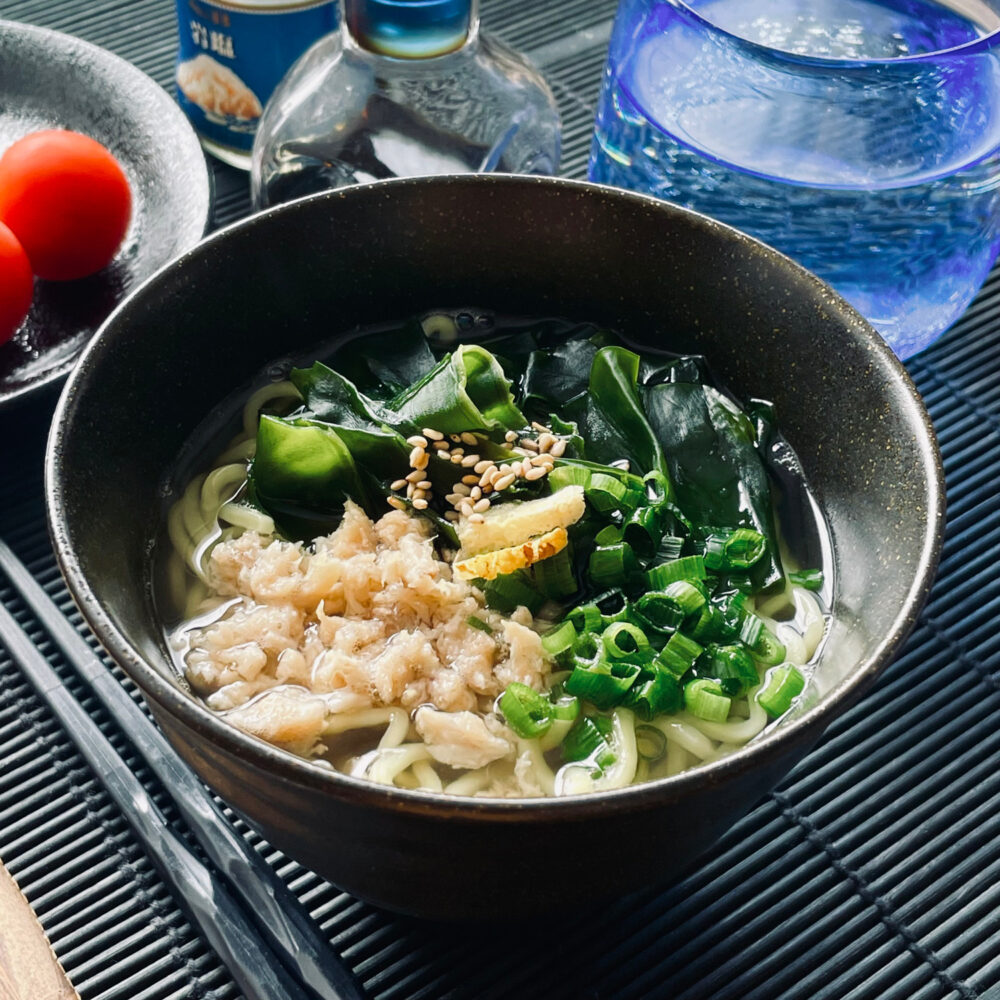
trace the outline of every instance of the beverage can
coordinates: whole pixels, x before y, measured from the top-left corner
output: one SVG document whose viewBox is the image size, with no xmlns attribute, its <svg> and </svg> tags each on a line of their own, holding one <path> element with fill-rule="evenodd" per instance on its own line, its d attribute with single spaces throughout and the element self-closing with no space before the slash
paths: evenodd
<svg viewBox="0 0 1000 1000">
<path fill-rule="evenodd" d="M 254 136 L 264 105 L 291 65 L 317 39 L 338 28 L 338 3 L 334 0 L 177 0 L 179 44 L 175 78 L 177 99 L 209 151 L 227 163 L 248 169 Z"/>
</svg>

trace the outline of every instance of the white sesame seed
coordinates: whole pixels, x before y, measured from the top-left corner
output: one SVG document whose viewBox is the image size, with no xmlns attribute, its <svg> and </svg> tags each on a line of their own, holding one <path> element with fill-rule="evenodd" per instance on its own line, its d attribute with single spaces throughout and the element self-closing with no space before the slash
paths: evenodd
<svg viewBox="0 0 1000 1000">
<path fill-rule="evenodd" d="M 408 498 L 412 498 L 415 494 L 416 486 L 412 483 L 408 483 L 406 494 Z"/>
<path fill-rule="evenodd" d="M 534 420 L 531 425 L 533 429 L 540 433 L 550 433 L 550 430 L 544 425 Z"/>
<path fill-rule="evenodd" d="M 564 454 L 567 443 L 564 439 L 557 439 L 549 449 L 548 453 L 556 458 L 560 457 Z"/>
<path fill-rule="evenodd" d="M 499 474 L 504 475 L 512 471 L 512 466 L 508 463 L 502 463 L 499 467 Z"/>
<path fill-rule="evenodd" d="M 531 466 L 542 467 L 550 469 L 554 466 L 554 459 L 551 453 L 544 453 L 534 457 L 531 461 Z"/>
<path fill-rule="evenodd" d="M 453 452 L 451 459 L 452 463 L 459 465 L 461 465 L 463 457 L 460 452 Z"/>
<path fill-rule="evenodd" d="M 416 467 L 416 464 L 419 457 L 426 454 L 424 447 L 420 446 L 413 446 L 409 456 L 409 463 L 411 467 Z"/>
<path fill-rule="evenodd" d="M 548 452 L 557 439 L 555 436 L 548 432 L 546 432 L 539 435 L 538 442 L 538 448 L 539 452 Z"/>
<path fill-rule="evenodd" d="M 458 521 L 460 516 L 457 511 L 446 511 L 444 515 L 447 520 L 453 522 Z"/>
<path fill-rule="evenodd" d="M 523 448 L 519 447 L 515 447 L 511 449 L 514 454 L 524 457 L 529 457 L 531 454 L 531 452 Z"/>
<path fill-rule="evenodd" d="M 428 506 L 428 501 L 422 498 L 418 498 L 413 500 L 413 507 L 418 510 L 425 510 Z"/>
<path fill-rule="evenodd" d="M 425 479 L 416 483 L 417 489 L 427 490 L 432 490 L 432 485 L 431 481 Z"/>
<path fill-rule="evenodd" d="M 452 456 L 457 456 L 461 457 L 465 455 L 465 451 L 463 447 L 452 448 L 451 452 Z"/>
<path fill-rule="evenodd" d="M 431 428 L 423 428 L 422 431 L 423 436 L 432 441 L 437 442 L 442 441 L 444 436 L 441 432 Z"/>
<path fill-rule="evenodd" d="M 399 498 L 395 496 L 389 496 L 387 499 L 388 504 L 396 509 L 401 510 L 405 509 L 405 503 Z"/>
<path fill-rule="evenodd" d="M 485 519 L 482 514 L 478 513 L 474 513 L 469 516 L 468 520 L 472 523 L 483 523 Z"/>
<path fill-rule="evenodd" d="M 509 473 L 502 476 L 493 483 L 494 489 L 498 491 L 503 491 L 512 484 L 513 484 L 517 477 L 514 473 Z"/>
<path fill-rule="evenodd" d="M 445 496 L 446 502 L 453 506 L 459 505 L 465 498 L 463 494 L 455 493 L 450 493 Z"/>
<path fill-rule="evenodd" d="M 423 470 L 416 469 L 408 473 L 404 480 L 409 483 L 414 484 L 423 480 L 424 476 Z"/>
<path fill-rule="evenodd" d="M 405 489 L 407 483 L 405 479 L 396 479 L 391 485 L 391 490 L 396 491 Z"/>
<path fill-rule="evenodd" d="M 414 435 L 406 439 L 406 443 L 412 447 L 426 449 L 428 445 L 428 442 L 426 438 L 420 435 Z"/>
<path fill-rule="evenodd" d="M 479 476 L 470 474 L 462 477 L 461 482 L 474 487 L 479 487 Z"/>
<path fill-rule="evenodd" d="M 517 440 L 518 436 L 516 432 L 512 431 L 507 431 L 505 435 L 505 441 L 509 442 L 513 442 Z"/>
<path fill-rule="evenodd" d="M 469 495 L 471 499 L 476 500 L 480 499 L 482 495 L 482 489 L 477 485 L 473 486 Z"/>
<path fill-rule="evenodd" d="M 471 468 L 477 465 L 479 461 L 479 456 L 476 454 L 471 454 L 463 457 L 461 461 L 461 465 L 466 468 Z"/>
<path fill-rule="evenodd" d="M 522 438 L 519 444 L 521 449 L 534 453 L 538 452 L 538 443 L 535 439 L 527 438 Z"/>
<path fill-rule="evenodd" d="M 460 514 L 466 517 L 470 516 L 473 512 L 473 503 L 467 499 L 460 505 L 459 510 Z"/>
<path fill-rule="evenodd" d="M 466 497 L 471 494 L 471 489 L 469 485 L 460 482 L 455 484 L 453 491 L 461 496 Z"/>
<path fill-rule="evenodd" d="M 461 439 L 460 434 L 449 434 L 448 436 L 450 441 L 456 443 L 460 443 Z"/>
<path fill-rule="evenodd" d="M 433 443 L 433 448 L 438 452 L 447 452 L 450 448 L 450 443 L 446 441 L 440 440 L 435 440 Z"/>
<path fill-rule="evenodd" d="M 430 457 L 426 451 L 421 450 L 415 460 L 411 460 L 411 465 L 418 470 L 423 470 L 427 465 Z"/>
<path fill-rule="evenodd" d="M 478 443 L 478 439 L 473 433 L 466 431 L 460 435 L 461 439 L 465 444 L 474 446 Z"/>
<path fill-rule="evenodd" d="M 491 460 L 485 459 L 476 463 L 473 470 L 477 475 L 481 475 L 494 465 Z"/>
<path fill-rule="evenodd" d="M 413 499 L 425 499 L 427 495 L 427 490 L 416 487 L 413 492 Z"/>
<path fill-rule="evenodd" d="M 481 498 L 474 503 L 472 512 L 481 514 L 490 508 L 491 501 L 486 498 Z"/>
<path fill-rule="evenodd" d="M 524 478 L 529 481 L 535 481 L 547 475 L 548 469 L 544 467 L 533 467 L 526 472 Z"/>
</svg>

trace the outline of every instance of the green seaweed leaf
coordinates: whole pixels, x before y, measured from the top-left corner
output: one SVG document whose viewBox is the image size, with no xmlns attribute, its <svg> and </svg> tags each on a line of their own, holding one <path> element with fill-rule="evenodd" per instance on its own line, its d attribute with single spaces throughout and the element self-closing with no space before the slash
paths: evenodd
<svg viewBox="0 0 1000 1000">
<path fill-rule="evenodd" d="M 680 382 L 655 385 L 642 390 L 646 412 L 666 455 L 677 504 L 693 522 L 718 528 L 753 527 L 767 539 L 767 553 L 754 568 L 752 574 L 758 587 L 773 584 L 781 575 L 768 475 L 757 449 L 753 422 L 727 396 L 711 386 Z"/>
<path fill-rule="evenodd" d="M 333 530 L 340 522 L 345 500 L 350 498 L 369 508 L 368 498 L 349 448 L 342 438 L 331 427 L 303 420 L 285 419 L 264 414 L 260 417 L 256 452 L 249 471 L 249 484 L 252 500 L 272 515 L 279 530 L 285 537 L 308 540 Z"/>
<path fill-rule="evenodd" d="M 522 428 L 526 420 L 515 404 L 510 389 L 510 383 L 496 358 L 484 348 L 473 345 L 460 345 L 453 354 L 445 355 L 438 364 L 419 381 L 398 395 L 387 404 L 392 413 L 391 422 L 410 431 L 431 427 L 445 433 L 458 433 L 469 430 L 490 431 Z"/>
</svg>

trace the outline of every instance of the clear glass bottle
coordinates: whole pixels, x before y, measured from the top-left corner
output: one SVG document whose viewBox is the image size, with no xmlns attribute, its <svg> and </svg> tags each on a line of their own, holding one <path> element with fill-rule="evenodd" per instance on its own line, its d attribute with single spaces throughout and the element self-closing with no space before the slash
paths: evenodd
<svg viewBox="0 0 1000 1000">
<path fill-rule="evenodd" d="M 479 30 L 476 0 L 346 0 L 341 29 L 320 40 L 302 56 L 275 91 L 261 118 L 254 144 L 251 177 L 253 200 L 258 209 L 331 188 L 397 176 L 482 172 L 554 174 L 559 164 L 560 122 L 554 99 L 541 74 L 518 54 Z"/>
</svg>

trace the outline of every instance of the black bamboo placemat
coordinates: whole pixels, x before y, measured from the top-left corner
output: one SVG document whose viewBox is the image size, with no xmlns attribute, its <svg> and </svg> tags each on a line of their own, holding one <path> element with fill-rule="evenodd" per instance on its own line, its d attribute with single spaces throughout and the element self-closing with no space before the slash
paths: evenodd
<svg viewBox="0 0 1000 1000">
<path fill-rule="evenodd" d="M 967 1000 L 1000 998 L 1000 495 L 1000 272 L 996 272 L 956 329 L 908 366 L 929 407 L 940 441 L 948 483 L 948 535 L 937 583 L 918 628 L 873 691 L 833 726 L 817 749 L 681 882 L 557 918 L 489 929 L 444 926 L 388 914 L 349 897 L 248 835 L 304 901 L 373 998 L 674 998 L 678 1000 Z M 237 988 L 169 894 L 118 813 L 0 648 L 0 853 L 28 895 L 83 1000 L 169 1000 L 238 997 Z M 560 101 L 565 130 L 564 173 L 584 176 L 593 111 L 614 4 L 611 0 L 483 0 L 483 23 L 540 63 Z M 0 531 L 77 626 L 83 628 L 56 571 L 43 517 L 41 460 L 53 398 L 49 395 L 0 419 Z M 176 44 L 176 16 L 168 0 L 4 0 L 0 15 L 71 32 L 114 50 L 169 87 Z M 245 176 L 214 164 L 217 188 L 215 226 L 237 219 L 249 210 Z M 31 628 L 40 647 L 62 671 L 61 659 L 9 589 L 0 583 L 0 599 Z M 110 719 L 86 702 L 107 733 L 127 751 Z M 629 845 L 649 852 L 651 873 L 662 845 Z"/>
</svg>

